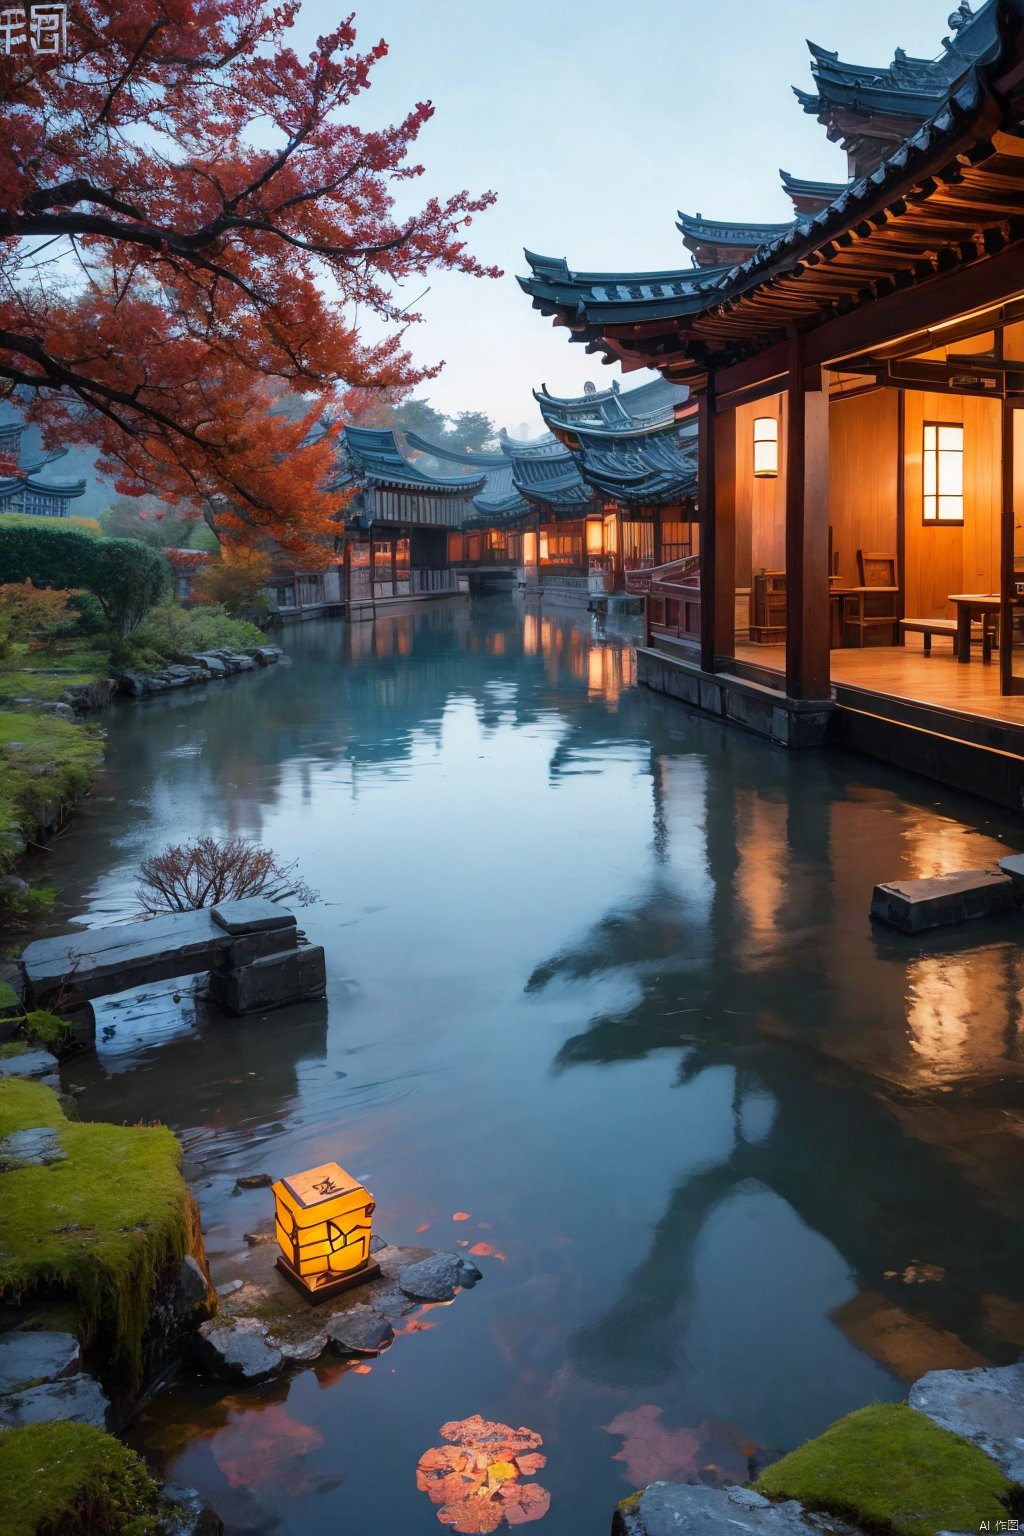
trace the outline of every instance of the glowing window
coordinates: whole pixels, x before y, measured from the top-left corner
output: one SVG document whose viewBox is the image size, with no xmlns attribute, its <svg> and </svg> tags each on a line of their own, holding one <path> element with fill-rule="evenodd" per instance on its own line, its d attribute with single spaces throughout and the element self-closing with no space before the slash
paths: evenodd
<svg viewBox="0 0 1024 1536">
<path fill-rule="evenodd" d="M 927 524 L 962 524 L 964 519 L 964 430 L 963 425 L 927 422 L 923 426 L 923 521 Z"/>
</svg>

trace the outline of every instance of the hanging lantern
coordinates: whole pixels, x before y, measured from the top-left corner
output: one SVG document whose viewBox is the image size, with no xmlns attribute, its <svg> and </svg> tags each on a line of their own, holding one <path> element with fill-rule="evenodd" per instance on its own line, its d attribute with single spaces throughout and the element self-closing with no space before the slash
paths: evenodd
<svg viewBox="0 0 1024 1536">
<path fill-rule="evenodd" d="M 753 473 L 756 478 L 770 478 L 777 477 L 779 472 L 779 423 L 777 417 L 760 417 L 755 419 L 753 427 Z"/>
<path fill-rule="evenodd" d="M 368 1191 L 336 1163 L 329 1163 L 280 1180 L 272 1186 L 276 1205 L 276 1235 L 280 1250 L 276 1266 L 315 1303 L 376 1276 L 380 1266 L 370 1259 L 374 1199 Z"/>
</svg>

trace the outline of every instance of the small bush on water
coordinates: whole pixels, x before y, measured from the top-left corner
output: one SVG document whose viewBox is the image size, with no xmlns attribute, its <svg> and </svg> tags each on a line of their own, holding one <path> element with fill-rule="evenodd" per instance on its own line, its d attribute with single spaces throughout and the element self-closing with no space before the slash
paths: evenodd
<svg viewBox="0 0 1024 1536">
<path fill-rule="evenodd" d="M 304 906 L 318 899 L 318 893 L 296 875 L 296 864 L 282 864 L 271 850 L 263 849 L 239 836 L 222 840 L 207 836 L 179 845 L 168 845 L 162 852 L 140 863 L 140 883 L 136 893 L 141 908 L 149 914 L 197 910 L 226 901 L 262 895 L 272 900 L 294 899 Z"/>
</svg>

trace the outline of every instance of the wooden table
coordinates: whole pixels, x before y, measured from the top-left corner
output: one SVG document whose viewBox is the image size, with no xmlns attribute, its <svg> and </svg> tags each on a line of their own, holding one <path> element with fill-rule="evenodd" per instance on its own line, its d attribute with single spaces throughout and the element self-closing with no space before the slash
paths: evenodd
<svg viewBox="0 0 1024 1536">
<path fill-rule="evenodd" d="M 983 630 L 983 661 L 991 661 L 991 654 L 989 620 L 992 615 L 998 616 L 1002 601 L 998 594 L 968 594 L 949 594 L 948 601 L 956 606 L 957 638 L 957 659 L 960 664 L 970 663 L 971 621 L 976 616 L 981 618 Z"/>
<path fill-rule="evenodd" d="M 843 644 L 846 602 L 846 598 L 857 598 L 862 602 L 866 594 L 897 594 L 900 589 L 896 586 L 873 586 L 835 585 L 836 578 L 830 578 L 830 643 L 833 648 L 840 648 Z M 894 613 L 890 622 L 895 626 L 899 621 Z M 879 615 L 879 623 L 883 621 Z"/>
</svg>

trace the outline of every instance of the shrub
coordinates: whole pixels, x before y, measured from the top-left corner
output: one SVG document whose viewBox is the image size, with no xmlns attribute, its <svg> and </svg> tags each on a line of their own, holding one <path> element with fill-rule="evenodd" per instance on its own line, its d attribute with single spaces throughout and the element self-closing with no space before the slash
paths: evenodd
<svg viewBox="0 0 1024 1536">
<path fill-rule="evenodd" d="M 219 559 L 212 559 L 198 572 L 195 581 L 195 595 L 200 602 L 218 604 L 232 616 L 260 616 L 266 613 L 268 605 L 264 590 L 270 579 L 271 565 L 270 558 L 258 550 L 246 555 L 235 554 Z"/>
<path fill-rule="evenodd" d="M 232 618 L 220 607 L 185 608 L 179 602 L 169 602 L 151 610 L 144 624 L 130 638 L 130 645 L 166 661 L 190 653 L 226 648 L 238 650 L 263 643 L 264 637 L 254 625 Z"/>
<path fill-rule="evenodd" d="M 58 589 L 37 587 L 30 579 L 19 583 L 0 584 L 0 621 L 10 636 L 22 639 L 30 637 L 41 639 L 46 645 L 50 645 L 68 619 L 70 601 L 75 593 Z"/>
<path fill-rule="evenodd" d="M 68 606 L 67 618 L 57 629 L 56 634 L 58 638 L 84 638 L 93 637 L 105 633 L 108 627 L 102 608 L 95 594 L 87 590 L 72 593 Z"/>
<path fill-rule="evenodd" d="M 171 570 L 166 558 L 158 551 L 138 541 L 129 539 L 104 539 L 96 541 L 95 579 L 86 583 L 96 594 L 107 620 L 120 636 L 128 635 L 139 627 L 152 607 L 168 595 L 171 585 Z"/>
<path fill-rule="evenodd" d="M 258 847 L 239 836 L 221 840 L 206 836 L 178 845 L 167 845 L 162 852 L 140 863 L 140 883 L 135 895 L 146 913 L 178 912 L 196 910 L 225 901 L 261 895 L 275 901 L 294 896 L 302 906 L 317 900 L 318 894 L 296 875 L 296 864 L 282 865 L 272 851 Z"/>
</svg>

